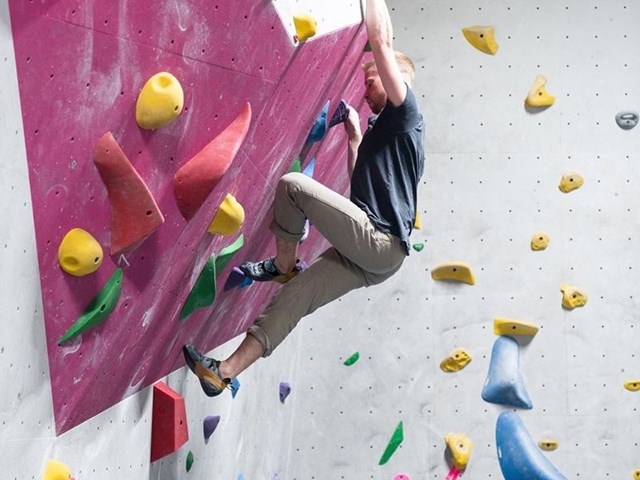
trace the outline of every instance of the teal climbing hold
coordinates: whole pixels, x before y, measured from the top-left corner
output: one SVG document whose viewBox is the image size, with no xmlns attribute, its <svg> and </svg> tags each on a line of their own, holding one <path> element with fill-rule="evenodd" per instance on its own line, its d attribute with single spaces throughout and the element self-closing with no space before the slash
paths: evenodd
<svg viewBox="0 0 640 480">
<path fill-rule="evenodd" d="M 313 178 L 314 174 L 315 164 L 315 158 L 312 158 L 302 172 L 305 175 L 311 178 Z"/>
<path fill-rule="evenodd" d="M 211 255 L 202 270 L 190 292 L 180 312 L 179 318 L 183 320 L 196 310 L 202 308 L 210 306 L 215 302 L 216 294 L 216 260 L 214 255 Z"/>
<path fill-rule="evenodd" d="M 372 48 L 368 40 L 364 48 L 365 53 L 366 52 L 371 52 L 372 50 Z"/>
<path fill-rule="evenodd" d="M 424 244 L 422 243 L 416 243 L 412 245 L 413 249 L 417 252 L 419 252 L 423 250 L 424 246 Z"/>
<path fill-rule="evenodd" d="M 403 423 L 404 422 L 400 421 L 393 434 L 379 462 L 379 465 L 385 465 L 391 457 L 393 455 L 404 439 L 403 432 Z"/>
<path fill-rule="evenodd" d="M 244 236 L 241 234 L 234 243 L 227 247 L 221 250 L 216 260 L 215 268 L 218 273 L 222 272 L 226 266 L 237 252 L 244 244 Z"/>
<path fill-rule="evenodd" d="M 323 139 L 328 129 L 327 119 L 330 102 L 331 101 L 327 101 L 324 106 L 322 110 L 316 119 L 309 134 L 305 143 L 307 145 L 317 142 Z"/>
<path fill-rule="evenodd" d="M 101 291 L 82 314 L 59 340 L 58 346 L 70 339 L 98 325 L 104 321 L 116 307 L 121 292 L 122 284 L 122 268 L 117 268 Z"/>
<path fill-rule="evenodd" d="M 344 363 L 345 366 L 350 366 L 357 362 L 359 358 L 360 357 L 359 352 L 356 352 L 348 358 Z"/>
<path fill-rule="evenodd" d="M 233 378 L 230 387 L 232 395 L 232 398 L 235 398 L 239 390 L 241 385 L 239 381 L 236 376 L 236 378 Z"/>
<path fill-rule="evenodd" d="M 193 465 L 194 460 L 194 456 L 192 452 L 190 451 L 189 450 L 186 460 L 186 470 L 188 473 L 191 469 Z"/>
</svg>

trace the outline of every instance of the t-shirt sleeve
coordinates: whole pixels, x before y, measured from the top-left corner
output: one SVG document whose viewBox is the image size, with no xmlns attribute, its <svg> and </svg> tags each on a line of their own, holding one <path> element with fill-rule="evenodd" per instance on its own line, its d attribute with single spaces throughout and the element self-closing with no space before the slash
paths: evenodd
<svg viewBox="0 0 640 480">
<path fill-rule="evenodd" d="M 411 89 L 407 84 L 407 94 L 403 103 L 396 107 L 388 102 L 381 116 L 386 113 L 385 118 L 386 128 L 395 133 L 401 133 L 406 132 L 414 128 L 420 121 L 420 114 L 415 96 Z"/>
</svg>

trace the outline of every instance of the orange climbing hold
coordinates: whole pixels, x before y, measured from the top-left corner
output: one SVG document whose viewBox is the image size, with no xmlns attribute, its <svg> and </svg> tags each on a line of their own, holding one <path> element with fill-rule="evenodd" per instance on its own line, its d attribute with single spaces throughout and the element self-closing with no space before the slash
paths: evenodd
<svg viewBox="0 0 640 480">
<path fill-rule="evenodd" d="M 94 162 L 107 188 L 111 211 L 111 236 L 110 255 L 114 256 L 135 249 L 141 244 L 164 223 L 164 218 L 153 196 L 143 180 L 128 159 L 110 132 L 102 136 L 94 150 Z"/>
<path fill-rule="evenodd" d="M 178 450 L 183 445 L 189 440 L 188 428 L 184 398 L 161 381 L 153 385 L 152 431 L 151 434 L 151 463 Z"/>
<path fill-rule="evenodd" d="M 234 121 L 222 132 L 189 161 L 179 169 L 174 178 L 174 193 L 178 207 L 184 218 L 188 220 L 193 217 L 231 165 L 249 129 L 251 118 L 251 107 L 248 102 Z"/>
</svg>

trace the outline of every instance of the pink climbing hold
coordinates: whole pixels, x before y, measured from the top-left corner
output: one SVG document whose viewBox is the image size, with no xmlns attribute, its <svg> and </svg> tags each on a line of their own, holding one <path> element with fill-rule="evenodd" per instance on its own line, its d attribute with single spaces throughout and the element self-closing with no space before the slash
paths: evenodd
<svg viewBox="0 0 640 480">
<path fill-rule="evenodd" d="M 458 480 L 459 477 L 462 471 L 463 470 L 461 470 L 454 466 L 452 466 L 445 479 L 446 480 Z"/>
<path fill-rule="evenodd" d="M 141 244 L 164 223 L 164 218 L 154 198 L 143 180 L 128 159 L 110 132 L 101 137 L 94 149 L 93 160 L 107 189 L 111 213 L 111 230 L 110 255 L 115 256 L 133 250 Z"/>
<path fill-rule="evenodd" d="M 186 220 L 190 220 L 202 205 L 229 168 L 240 148 L 248 131 L 251 120 L 251 107 L 248 102 L 232 123 L 190 160 L 177 171 L 174 178 L 174 193 L 179 210 Z"/>
<path fill-rule="evenodd" d="M 393 477 L 393 480 L 410 480 L 410 477 L 404 474 L 398 474 Z"/>
</svg>

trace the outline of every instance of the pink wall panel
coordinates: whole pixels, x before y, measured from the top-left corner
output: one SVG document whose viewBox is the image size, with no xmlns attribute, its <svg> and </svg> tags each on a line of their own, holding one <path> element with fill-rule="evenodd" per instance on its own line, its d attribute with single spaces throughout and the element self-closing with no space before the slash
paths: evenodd
<svg viewBox="0 0 640 480">
<path fill-rule="evenodd" d="M 358 70 L 365 41 L 364 27 L 357 25 L 298 46 L 292 45 L 270 3 L 246 0 L 220 3 L 200 0 L 177 2 L 27 2 L 10 0 L 10 5 L 35 220 L 52 389 L 57 433 L 62 433 L 184 365 L 180 351 L 182 344 L 192 341 L 206 351 L 245 331 L 273 294 L 273 285 L 256 285 L 243 290 L 221 291 L 232 265 L 219 275 L 219 296 L 213 308 L 200 310 L 181 322 L 177 316 L 206 259 L 236 239 L 209 235 L 205 230 L 223 197 L 231 191 L 246 208 L 245 245 L 233 263 L 273 252 L 273 238 L 265 233 L 271 216 L 270 202 L 277 179 L 288 170 L 323 104 L 331 99 L 331 113 L 341 97 L 361 106 L 362 79 Z M 167 222 L 140 247 L 123 258 L 109 258 L 109 205 L 105 188 L 92 160 L 92 151 L 100 135 L 110 130 L 154 195 Z M 172 179 L 177 169 L 227 126 L 247 100 L 253 107 L 252 125 L 243 146 L 228 172 L 195 217 L 187 223 L 178 212 L 172 192 Z M 135 102 L 142 85 L 153 73 L 167 69 L 180 80 L 185 92 L 185 110 L 175 122 L 156 131 L 140 130 L 134 120 Z M 73 227 L 85 228 L 97 238 L 107 255 L 99 271 L 79 279 L 65 274 L 57 265 L 57 250 L 62 237 Z M 102 325 L 59 347 L 56 342 L 101 289 L 118 265 L 124 268 L 123 288 L 117 308 Z M 317 157 L 316 178 L 344 193 L 348 186 L 345 166 L 346 144 L 342 126 L 338 126 L 309 153 Z M 327 245 L 314 231 L 300 251 L 309 262 Z"/>
</svg>

